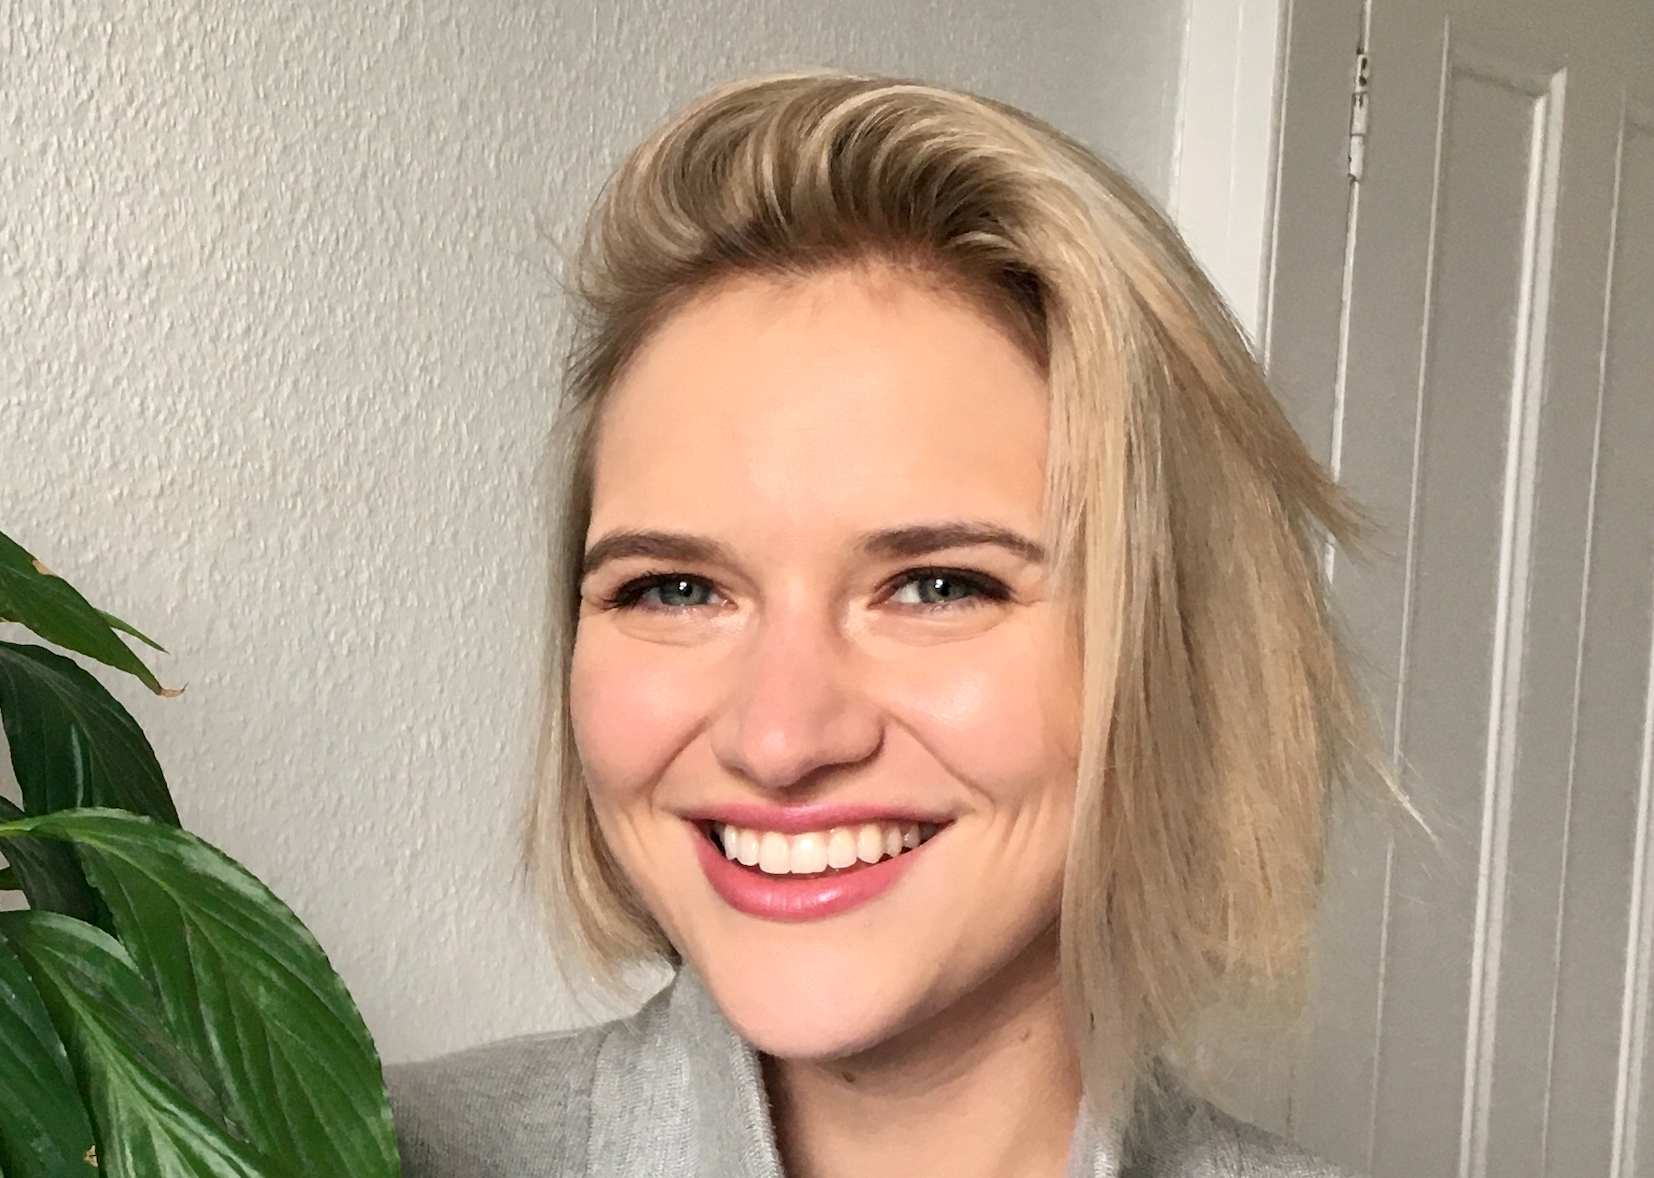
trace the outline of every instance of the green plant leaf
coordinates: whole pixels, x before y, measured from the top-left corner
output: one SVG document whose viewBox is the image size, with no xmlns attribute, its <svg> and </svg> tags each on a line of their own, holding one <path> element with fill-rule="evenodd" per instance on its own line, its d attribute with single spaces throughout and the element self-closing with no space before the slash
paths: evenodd
<svg viewBox="0 0 1654 1178">
<path fill-rule="evenodd" d="M 8 867 L 31 906 L 37 909 L 57 912 L 95 924 L 111 932 L 113 925 L 107 908 L 88 882 L 72 848 L 59 842 L 38 838 L 18 837 L 4 843 Z M 0 822 L 23 818 L 25 813 L 0 796 Z"/>
<path fill-rule="evenodd" d="M 193 1057 L 217 1092 L 229 1121 L 254 1148 L 293 1174 L 395 1178 L 400 1172 L 392 1120 L 377 1051 L 356 1007 L 313 935 L 268 888 L 223 852 L 182 830 L 113 809 L 58 812 L 0 825 L 0 838 L 19 832 L 73 841 L 90 880 L 108 903 L 122 941 L 159 1000 L 169 1038 Z"/>
<path fill-rule="evenodd" d="M 167 653 L 166 648 L 131 625 L 114 615 L 99 609 L 98 614 L 111 628 L 124 633 L 139 640 L 158 652 Z"/>
<path fill-rule="evenodd" d="M 31 977 L 4 936 L 0 934 L 0 1167 L 19 1178 L 93 1178 L 96 1172 L 84 1159 L 94 1143 L 92 1128 L 63 1045 Z"/>
<path fill-rule="evenodd" d="M 36 815 L 62 809 L 103 806 L 125 809 L 178 825 L 178 815 L 152 747 L 131 715 L 93 676 L 70 659 L 37 646 L 0 642 L 0 713 L 26 812 Z"/>
<path fill-rule="evenodd" d="M 0 891 L 21 891 L 21 885 L 14 868 L 9 865 L 0 869 Z"/>
<path fill-rule="evenodd" d="M 156 694 L 178 694 L 162 687 L 150 670 L 119 637 L 108 619 L 67 582 L 51 572 L 12 539 L 0 532 L 0 617 L 26 626 L 42 639 L 85 655 L 121 671 L 134 675 Z"/>
<path fill-rule="evenodd" d="M 27 968 L 62 1039 L 93 1120 L 98 1140 L 98 1172 L 111 1178 L 300 1178 L 265 1161 L 253 1149 L 231 1136 L 188 1095 L 187 1067 L 165 1041 L 152 994 L 120 943 L 96 928 L 54 913 L 25 911 L 0 913 L 0 927 Z"/>
</svg>

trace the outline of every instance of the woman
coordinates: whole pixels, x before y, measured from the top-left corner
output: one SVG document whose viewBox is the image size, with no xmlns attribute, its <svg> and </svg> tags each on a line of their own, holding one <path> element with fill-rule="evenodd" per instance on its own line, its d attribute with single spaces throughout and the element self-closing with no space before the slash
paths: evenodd
<svg viewBox="0 0 1654 1178">
<path fill-rule="evenodd" d="M 680 112 L 628 157 L 595 211 L 574 273 L 579 313 L 567 377 L 542 783 L 529 820 L 528 856 L 567 944 L 610 981 L 638 962 L 671 962 L 676 979 L 632 1018 L 582 1032 L 520 1038 L 389 1071 L 408 1178 L 504 1175 L 678 1176 L 1331 1174 L 1295 1149 L 1193 1098 L 1176 1077 L 1208 1015 L 1290 998 L 1315 900 L 1328 791 L 1371 747 L 1328 624 L 1318 551 L 1350 528 L 1350 510 L 1290 429 L 1224 307 L 1161 214 L 1085 149 L 1017 109 L 953 91 L 885 79 L 812 72 L 722 86 Z"/>
</svg>

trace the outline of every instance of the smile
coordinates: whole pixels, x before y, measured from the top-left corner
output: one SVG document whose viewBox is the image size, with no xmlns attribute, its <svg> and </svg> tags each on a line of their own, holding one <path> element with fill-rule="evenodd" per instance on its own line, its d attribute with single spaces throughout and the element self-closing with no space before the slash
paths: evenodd
<svg viewBox="0 0 1654 1178">
<path fill-rule="evenodd" d="M 884 894 L 923 856 L 945 824 L 909 822 L 864 822 L 789 833 L 707 820 L 693 822 L 696 857 L 714 891 L 733 909 L 761 919 L 790 922 L 823 919 L 855 909 Z"/>
<path fill-rule="evenodd" d="M 761 831 L 715 822 L 706 825 L 707 836 L 724 851 L 726 858 L 773 876 L 810 875 L 853 869 L 878 862 L 918 848 L 939 830 L 936 824 L 867 823 L 789 835 L 775 831 Z"/>
</svg>

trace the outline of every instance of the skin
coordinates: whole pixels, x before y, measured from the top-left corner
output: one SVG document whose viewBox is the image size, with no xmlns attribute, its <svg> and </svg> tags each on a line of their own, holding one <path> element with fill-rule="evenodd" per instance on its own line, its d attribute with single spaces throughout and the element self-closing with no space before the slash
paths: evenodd
<svg viewBox="0 0 1654 1178">
<path fill-rule="evenodd" d="M 779 1143 L 790 1174 L 811 1178 L 857 1174 L 1060 1175 L 1079 1103 L 1078 1064 L 1058 993 L 1056 933 L 1079 739 L 1079 650 L 1040 561 L 983 543 L 898 558 L 866 555 L 857 539 L 879 529 L 965 521 L 998 525 L 1035 543 L 1040 533 L 1047 422 L 1045 381 L 1038 367 L 976 303 L 898 271 L 873 265 L 787 280 L 747 277 L 726 280 L 673 314 L 648 340 L 611 393 L 598 442 L 588 546 L 625 529 L 701 535 L 725 547 L 718 559 L 619 558 L 585 577 L 570 685 L 575 734 L 602 831 L 623 869 L 736 1029 L 762 1053 Z M 719 899 L 700 869 L 685 812 L 708 803 L 821 801 L 916 803 L 953 819 L 890 890 L 858 909 L 822 920 L 785 923 L 740 914 Z"/>
</svg>

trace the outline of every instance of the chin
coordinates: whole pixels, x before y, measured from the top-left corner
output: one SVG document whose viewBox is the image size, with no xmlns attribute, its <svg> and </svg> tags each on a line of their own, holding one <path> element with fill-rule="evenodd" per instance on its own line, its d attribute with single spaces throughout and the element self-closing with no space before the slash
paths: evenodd
<svg viewBox="0 0 1654 1178">
<path fill-rule="evenodd" d="M 762 1053 L 784 1059 L 823 1060 L 852 1056 L 889 1040 L 924 1016 L 924 994 L 914 992 L 914 979 L 894 975 L 890 960 L 874 960 L 869 954 L 829 955 L 784 950 L 760 955 L 719 953 L 695 965 L 722 1012 L 739 1034 Z"/>
</svg>

